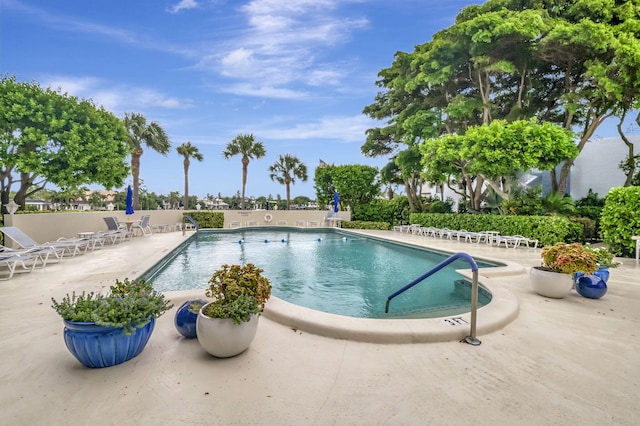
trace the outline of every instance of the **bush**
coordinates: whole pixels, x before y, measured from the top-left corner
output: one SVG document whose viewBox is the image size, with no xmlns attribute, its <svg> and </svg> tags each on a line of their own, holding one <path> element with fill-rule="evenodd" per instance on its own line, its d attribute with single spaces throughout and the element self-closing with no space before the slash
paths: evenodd
<svg viewBox="0 0 640 426">
<path fill-rule="evenodd" d="M 224 224 L 224 212 L 202 211 L 197 211 L 195 212 L 183 213 L 183 215 L 190 215 L 200 228 L 223 228 Z M 189 219 L 183 218 L 183 222 L 187 223 Z"/>
<path fill-rule="evenodd" d="M 385 230 L 391 230 L 391 225 L 387 222 L 383 222 L 361 221 L 343 221 L 341 227 L 347 229 L 362 229 Z"/>
<path fill-rule="evenodd" d="M 634 186 L 630 187 L 619 187 L 611 189 L 606 198 L 605 204 L 602 211 L 601 222 L 601 233 L 605 243 L 618 255 L 627 256 L 632 256 L 635 252 L 635 241 L 630 238 L 633 236 L 640 235 L 640 186 Z"/>
<path fill-rule="evenodd" d="M 496 231 L 503 235 L 521 235 L 529 238 L 538 239 L 542 245 L 554 244 L 559 241 L 572 242 L 583 240 L 582 225 L 572 222 L 568 218 L 561 216 L 514 216 L 494 215 L 411 213 L 410 218 L 411 223 L 440 228 L 445 228 L 471 231 L 469 232 Z"/>
<path fill-rule="evenodd" d="M 352 219 L 356 221 L 381 222 L 387 222 L 391 224 L 409 224 L 409 204 L 406 196 L 396 196 L 392 200 L 380 199 L 375 199 L 368 203 L 363 205 L 357 206 L 353 213 Z"/>
</svg>

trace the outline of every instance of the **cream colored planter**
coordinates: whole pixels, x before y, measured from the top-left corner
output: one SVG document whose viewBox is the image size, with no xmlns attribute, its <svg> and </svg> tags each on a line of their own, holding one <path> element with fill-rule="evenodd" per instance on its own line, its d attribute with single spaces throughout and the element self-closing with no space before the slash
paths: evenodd
<svg viewBox="0 0 640 426">
<path fill-rule="evenodd" d="M 530 280 L 534 291 L 540 295 L 551 298 L 556 298 L 558 299 L 566 297 L 570 292 L 574 283 L 572 274 L 567 274 L 547 271 L 534 268 L 533 266 L 530 270 Z"/>
<path fill-rule="evenodd" d="M 204 315 L 201 308 L 196 321 L 196 325 L 197 337 L 200 344 L 208 353 L 216 357 L 223 358 L 231 357 L 239 354 L 245 351 L 250 345 L 256 334 L 258 325 L 259 315 L 253 315 L 249 321 L 236 325 L 232 320 L 228 319 L 211 318 Z"/>
</svg>

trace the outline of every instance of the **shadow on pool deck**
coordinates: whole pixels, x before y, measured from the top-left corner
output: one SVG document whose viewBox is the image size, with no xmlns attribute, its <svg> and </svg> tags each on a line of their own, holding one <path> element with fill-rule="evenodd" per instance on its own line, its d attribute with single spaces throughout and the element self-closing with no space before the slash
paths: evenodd
<svg viewBox="0 0 640 426">
<path fill-rule="evenodd" d="M 637 397 L 640 380 L 639 333 L 640 267 L 627 258 L 621 268 L 613 270 L 607 295 L 601 300 L 586 299 L 574 293 L 562 300 L 545 299 L 531 291 L 525 269 L 539 263 L 539 250 L 522 248 L 515 250 L 373 230 L 373 234 L 453 252 L 463 251 L 475 256 L 513 261 L 526 267 L 518 274 L 483 278 L 489 288 L 511 293 L 519 306 L 517 318 L 492 333 L 477 332 L 482 345 L 473 346 L 451 341 L 434 343 L 382 344 L 330 338 L 286 327 L 263 316 L 256 338 L 248 351 L 230 360 L 209 357 L 194 340 L 182 339 L 173 326 L 174 309 L 159 319 L 149 344 L 139 356 L 126 363 L 106 369 L 85 369 L 69 354 L 62 339 L 62 322 L 50 307 L 50 297 L 59 298 L 67 292 L 106 288 L 117 278 L 138 276 L 185 239 L 179 232 L 160 234 L 92 252 L 3 282 L 0 291 L 2 328 L 0 332 L 0 401 L 4 424 L 92 424 L 96 425 L 199 424 L 323 425 L 422 424 L 472 425 L 527 424 L 633 425 L 640 416 Z M 477 314 L 481 322 L 484 308 Z"/>
</svg>

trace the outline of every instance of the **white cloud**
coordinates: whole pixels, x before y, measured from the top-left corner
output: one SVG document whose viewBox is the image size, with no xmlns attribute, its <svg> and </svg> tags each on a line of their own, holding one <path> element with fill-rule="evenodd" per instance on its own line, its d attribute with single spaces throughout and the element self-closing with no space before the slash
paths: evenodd
<svg viewBox="0 0 640 426">
<path fill-rule="evenodd" d="M 370 128 L 375 127 L 375 123 L 370 119 L 363 115 L 357 115 L 348 117 L 324 117 L 316 121 L 297 124 L 292 127 L 281 126 L 266 126 L 263 128 L 257 128 L 255 132 L 265 138 L 273 139 L 286 140 L 321 139 L 332 139 L 347 142 L 358 142 L 363 143 L 366 137 L 365 131 Z"/>
<path fill-rule="evenodd" d="M 182 0 L 170 8 L 168 9 L 172 13 L 177 13 L 182 10 L 187 10 L 199 7 L 198 3 L 194 0 Z"/>
<path fill-rule="evenodd" d="M 353 32 L 367 25 L 367 20 L 363 18 L 346 18 L 337 14 L 336 9 L 341 3 L 335 0 L 253 0 L 238 9 L 245 15 L 248 26 L 241 36 L 211 48 L 222 53 L 203 58 L 197 66 L 217 72 L 223 76 L 241 81 L 241 83 L 227 86 L 224 91 L 230 92 L 234 89 L 242 90 L 234 93 L 241 95 L 254 95 L 267 96 L 271 93 L 278 98 L 282 98 L 284 94 L 298 94 L 302 92 L 310 92 L 313 88 L 329 84 L 336 84 L 352 71 L 341 64 L 326 64 L 324 57 L 330 56 L 330 51 L 334 46 L 346 43 Z M 299 90 L 300 86 L 305 86 L 310 90 Z M 246 90 L 249 86 L 253 90 Z"/>
<path fill-rule="evenodd" d="M 121 84 L 116 84 L 112 82 L 90 77 L 54 76 L 45 76 L 40 79 L 42 87 L 47 87 L 83 99 L 91 99 L 98 106 L 102 106 L 116 115 L 120 115 L 133 109 L 143 110 L 153 108 L 176 109 L 188 109 L 193 107 L 192 101 L 188 99 L 180 99 L 166 95 L 153 89 L 141 87 L 133 87 Z"/>
</svg>

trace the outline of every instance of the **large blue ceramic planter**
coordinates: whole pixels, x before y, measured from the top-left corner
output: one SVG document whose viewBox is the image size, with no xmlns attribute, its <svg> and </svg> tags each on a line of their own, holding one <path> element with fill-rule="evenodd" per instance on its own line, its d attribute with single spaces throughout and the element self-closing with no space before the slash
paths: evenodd
<svg viewBox="0 0 640 426">
<path fill-rule="evenodd" d="M 588 276 L 583 276 L 579 278 L 575 285 L 576 291 L 584 297 L 594 299 L 598 299 L 602 297 L 606 294 L 608 288 L 605 282 L 599 277 L 594 275 Z"/>
<path fill-rule="evenodd" d="M 67 347 L 80 363 L 89 368 L 101 368 L 116 365 L 129 360 L 141 353 L 148 341 L 154 328 L 156 319 L 152 319 L 146 326 L 137 329 L 133 335 L 125 335 L 122 328 L 106 327 L 96 325 L 92 323 L 65 321 L 64 338 Z"/>
<path fill-rule="evenodd" d="M 175 326 L 179 333 L 186 338 L 193 338 L 197 337 L 196 326 L 196 322 L 198 314 L 190 311 L 189 309 L 194 303 L 203 306 L 209 302 L 203 299 L 191 299 L 186 301 L 177 309 L 174 321 Z"/>
</svg>

